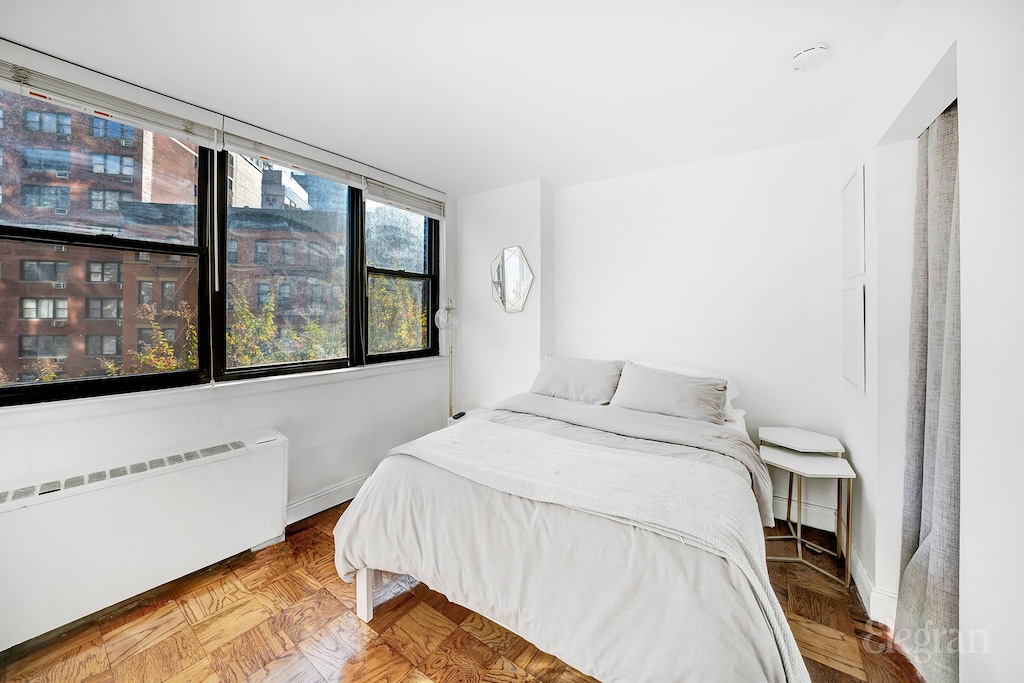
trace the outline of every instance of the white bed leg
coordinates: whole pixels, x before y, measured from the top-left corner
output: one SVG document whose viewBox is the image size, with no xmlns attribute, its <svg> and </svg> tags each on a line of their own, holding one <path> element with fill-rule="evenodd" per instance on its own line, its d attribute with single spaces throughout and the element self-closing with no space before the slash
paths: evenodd
<svg viewBox="0 0 1024 683">
<path fill-rule="evenodd" d="M 359 619 L 367 623 L 373 619 L 373 590 L 381 584 L 381 571 L 365 568 L 357 569 L 355 578 L 356 600 L 356 614 Z"/>
</svg>

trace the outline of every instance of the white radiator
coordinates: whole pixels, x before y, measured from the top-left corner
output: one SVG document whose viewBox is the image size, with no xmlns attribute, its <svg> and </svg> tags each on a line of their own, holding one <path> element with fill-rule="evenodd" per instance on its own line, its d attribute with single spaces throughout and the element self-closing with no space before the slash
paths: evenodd
<svg viewBox="0 0 1024 683">
<path fill-rule="evenodd" d="M 279 539 L 284 533 L 287 490 L 287 439 L 275 431 L 255 437 L 243 438 L 139 462 L 134 460 L 100 471 L 76 473 L 64 479 L 11 488 L 0 483 L 0 651 L 23 642 L 238 553 Z"/>
</svg>

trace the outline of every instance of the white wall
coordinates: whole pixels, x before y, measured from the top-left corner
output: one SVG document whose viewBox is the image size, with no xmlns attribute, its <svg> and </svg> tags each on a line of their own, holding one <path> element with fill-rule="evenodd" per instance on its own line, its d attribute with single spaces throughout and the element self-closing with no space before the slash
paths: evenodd
<svg viewBox="0 0 1024 683">
<path fill-rule="evenodd" d="M 550 349 L 549 331 L 543 330 L 542 321 L 552 315 L 544 276 L 547 272 L 544 255 L 551 240 L 545 234 L 550 224 L 548 192 L 540 180 L 457 199 L 457 254 L 459 327 L 456 333 L 457 411 L 489 406 L 502 399 L 528 389 L 539 367 L 540 358 Z M 535 278 L 524 309 L 517 313 L 506 313 L 493 298 L 490 280 L 490 264 L 504 247 L 521 246 Z"/>
<path fill-rule="evenodd" d="M 37 484 L 47 480 L 88 473 L 105 465 L 120 465 L 130 459 L 171 455 L 186 449 L 223 443 L 225 437 L 247 435 L 272 427 L 289 438 L 288 518 L 290 522 L 350 498 L 389 448 L 445 425 L 446 362 L 431 359 L 367 368 L 233 382 L 205 386 L 31 405 L 0 409 L 0 470 L 4 484 Z"/>
<path fill-rule="evenodd" d="M 1024 360 L 1019 343 L 1024 331 L 1024 271 L 1019 263 L 1024 252 L 1024 227 L 1020 199 L 1024 181 L 1024 128 L 1020 125 L 1024 104 L 1024 81 L 1019 77 L 1024 64 L 1024 40 L 1020 40 L 1024 19 L 1024 4 L 1013 0 L 962 1 L 965 17 L 959 17 L 958 56 L 961 191 L 962 345 L 961 618 L 961 633 L 971 636 L 982 630 L 991 634 L 991 654 L 984 654 L 981 639 L 969 644 L 961 658 L 962 681 L 1016 680 L 1024 669 L 1024 629 L 1018 608 L 1024 604 L 1024 583 L 1010 559 L 1012 552 L 991 554 L 1008 538 L 1007 515 L 1019 501 L 1024 472 L 1017 429 L 1024 406 L 1020 388 L 1024 383 Z"/>
<path fill-rule="evenodd" d="M 1024 105 L 1024 84 L 1016 75 L 1024 65 L 1024 41 L 1020 41 L 1024 4 L 1010 0 L 905 0 L 849 113 L 841 138 L 841 168 L 845 171 L 868 163 L 869 230 L 878 240 L 867 249 L 873 277 L 876 329 L 869 328 L 869 343 L 876 355 L 869 354 L 868 395 L 843 395 L 843 432 L 856 468 L 878 472 L 860 500 L 874 526 L 875 539 L 855 531 L 854 543 L 866 558 L 871 543 L 875 552 L 867 578 L 879 586 L 893 582 L 899 554 L 898 539 L 892 532 L 900 524 L 902 464 L 892 445 L 901 420 L 893 374 L 905 374 L 905 351 L 881 323 L 893 319 L 892 298 L 906 295 L 899 280 L 910 269 L 892 259 L 885 242 L 897 216 L 907 210 L 892 197 L 891 182 L 906 183 L 897 157 L 907 152 L 888 145 L 921 131 L 944 107 L 941 89 L 949 87 L 948 77 L 932 78 L 952 57 L 959 108 L 961 207 L 962 328 L 961 549 L 960 588 L 961 681 L 1015 680 L 1024 668 L 1024 653 L 1019 646 L 1024 634 L 1016 608 L 1024 602 L 1024 587 L 1013 564 L 992 551 L 1006 543 L 1006 512 L 1018 497 L 1024 463 L 1017 453 L 1015 430 L 1023 405 L 1018 388 L 1024 380 L 1024 362 L 1018 343 L 1024 329 L 1024 274 L 1019 265 L 1024 243 L 1019 197 L 1024 178 L 1020 157 L 1024 147 L 1024 134 L 1019 121 Z"/>
<path fill-rule="evenodd" d="M 555 348 L 560 355 L 666 361 L 728 372 L 742 392 L 735 405 L 745 408 L 752 437 L 760 425 L 790 425 L 837 435 L 840 394 L 836 379 L 841 372 L 840 294 L 835 276 L 841 266 L 840 220 L 841 214 L 835 140 L 824 139 L 561 189 L 555 192 Z M 810 482 L 806 494 L 809 523 L 830 529 L 834 526 L 835 491 L 829 482 Z M 776 473 L 777 508 L 784 509 L 785 481 Z"/>
</svg>

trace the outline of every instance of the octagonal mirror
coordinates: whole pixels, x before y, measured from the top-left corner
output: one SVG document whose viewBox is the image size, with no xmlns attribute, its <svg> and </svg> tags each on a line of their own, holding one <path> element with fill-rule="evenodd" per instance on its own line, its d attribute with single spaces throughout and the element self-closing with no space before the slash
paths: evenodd
<svg viewBox="0 0 1024 683">
<path fill-rule="evenodd" d="M 491 266 L 492 296 L 506 312 L 519 312 L 523 310 L 530 289 L 533 281 L 533 274 L 522 250 L 519 246 L 504 248 L 492 262 Z"/>
</svg>

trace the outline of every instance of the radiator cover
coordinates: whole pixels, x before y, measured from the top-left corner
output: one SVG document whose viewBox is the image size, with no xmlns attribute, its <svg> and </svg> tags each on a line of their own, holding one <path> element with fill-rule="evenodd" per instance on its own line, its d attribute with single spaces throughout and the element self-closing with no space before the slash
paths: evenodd
<svg viewBox="0 0 1024 683">
<path fill-rule="evenodd" d="M 70 474 L 65 479 L 15 487 L 0 486 L 0 652 L 238 553 L 280 538 L 284 534 L 287 491 L 287 439 L 275 431 L 142 461 L 130 461 L 104 470 Z"/>
</svg>

